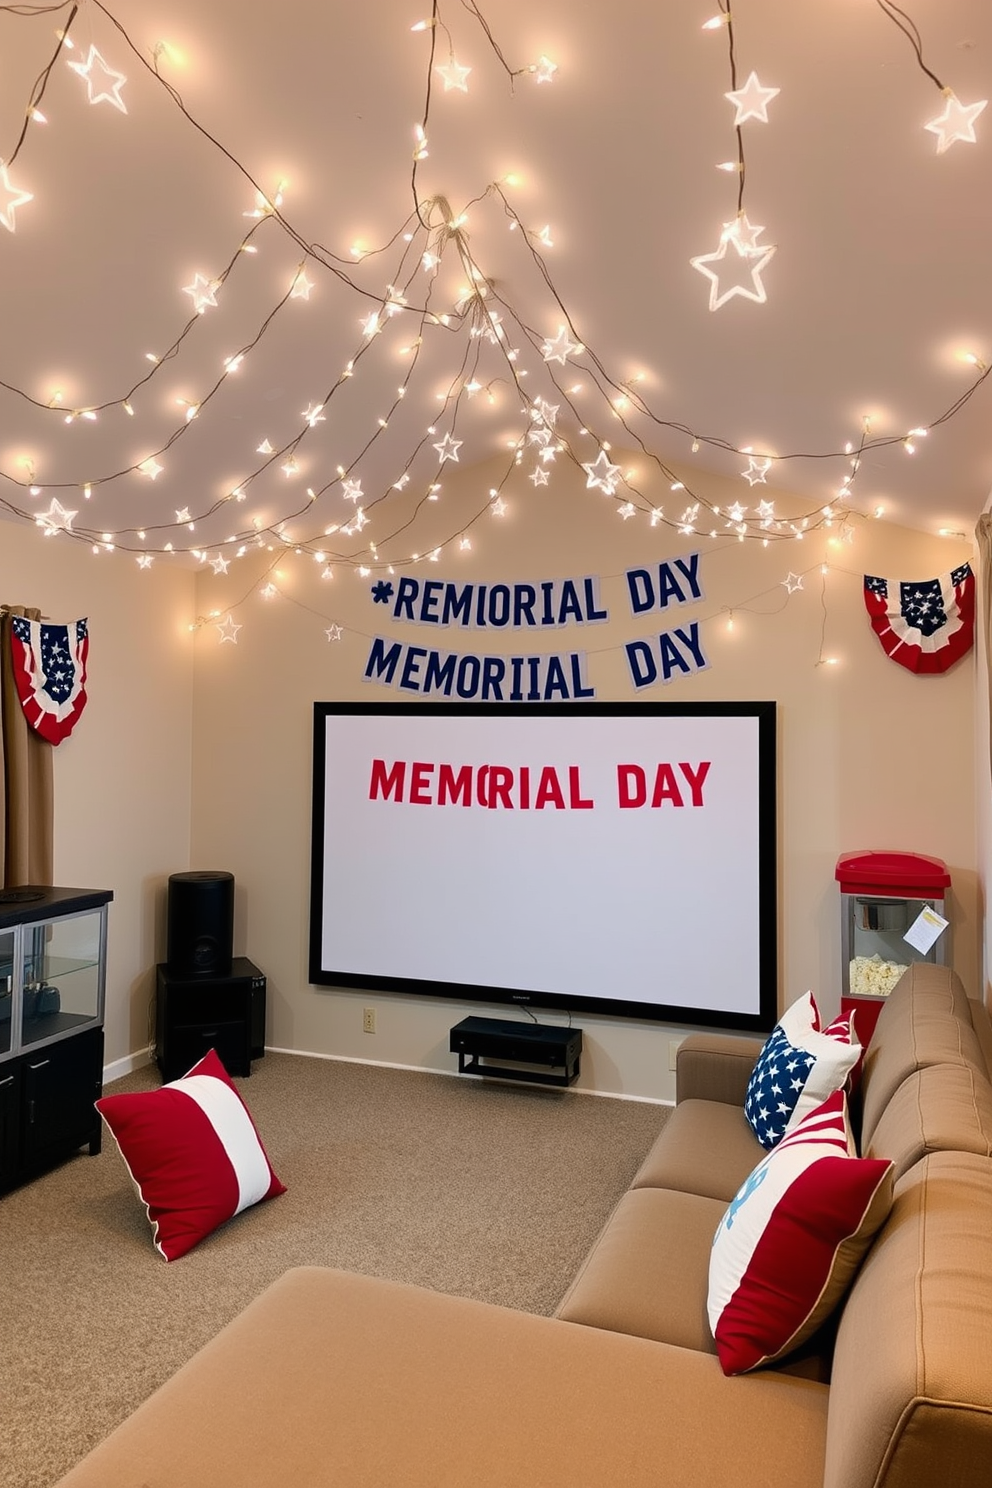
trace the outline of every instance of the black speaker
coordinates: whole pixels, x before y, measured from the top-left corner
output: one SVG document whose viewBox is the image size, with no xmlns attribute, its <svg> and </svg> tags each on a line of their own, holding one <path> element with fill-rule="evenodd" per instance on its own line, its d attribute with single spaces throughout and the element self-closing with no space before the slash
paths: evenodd
<svg viewBox="0 0 992 1488">
<path fill-rule="evenodd" d="M 232 873 L 218 871 L 193 871 L 170 875 L 168 882 L 167 943 L 167 964 L 170 974 L 177 977 L 227 977 L 231 975 L 233 950 L 234 880 Z"/>
</svg>

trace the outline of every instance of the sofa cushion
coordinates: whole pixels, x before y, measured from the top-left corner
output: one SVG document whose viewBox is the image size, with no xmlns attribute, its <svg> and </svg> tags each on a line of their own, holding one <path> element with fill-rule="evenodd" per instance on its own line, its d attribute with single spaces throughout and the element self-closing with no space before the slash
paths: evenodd
<svg viewBox="0 0 992 1488">
<path fill-rule="evenodd" d="M 122 1093 L 102 1097 L 95 1103 L 117 1144 L 149 1217 L 155 1246 L 167 1261 L 178 1259 L 224 1223 L 253 1204 L 286 1191 L 272 1169 L 248 1110 L 214 1050 L 210 1050 L 183 1078 L 150 1091 Z"/>
<path fill-rule="evenodd" d="M 643 1337 L 713 1355 L 717 1351 L 706 1313 L 710 1249 L 714 1231 L 726 1208 L 722 1201 L 664 1189 L 646 1188 L 628 1191 L 621 1199 L 555 1313 L 564 1320 Z M 803 1348 L 775 1366 L 777 1370 L 825 1382 L 829 1380 L 833 1337 L 822 1330 Z"/>
<path fill-rule="evenodd" d="M 931 1151 L 960 1150 L 992 1157 L 992 1085 L 970 1064 L 947 1063 L 925 1067 L 912 1073 L 898 1088 L 879 1117 L 869 1140 L 861 1146 L 865 1157 L 892 1159 L 896 1178 Z"/>
<path fill-rule="evenodd" d="M 861 1056 L 861 1047 L 853 1037 L 851 1018 L 839 1019 L 823 1031 L 813 994 L 808 991 L 785 1011 L 763 1047 L 750 1077 L 743 1110 L 763 1148 L 771 1149 L 811 1111 L 817 1108 L 830 1094 L 843 1087 Z"/>
<path fill-rule="evenodd" d="M 714 1101 L 689 1099 L 677 1105 L 635 1175 L 631 1187 L 671 1188 L 728 1203 L 763 1154 L 741 1107 Z"/>
<path fill-rule="evenodd" d="M 783 1138 L 757 1166 L 723 1215 L 713 1241 L 709 1271 L 708 1313 L 723 1371 L 733 1375 L 770 1363 L 792 1351 L 811 1336 L 841 1300 L 853 1274 L 891 1205 L 892 1169 L 889 1161 L 860 1159 L 853 1152 L 844 1092 L 838 1091 Z"/>
<path fill-rule="evenodd" d="M 953 1488 L 988 1488 L 992 1451 L 992 1160 L 969 1153 L 937 1152 L 929 1155 L 897 1180 L 891 1214 L 871 1247 L 848 1295 L 837 1331 L 824 1488 L 907 1488 L 911 1485 L 953 1484 Z"/>
<path fill-rule="evenodd" d="M 917 1069 L 942 1063 L 965 1064 L 987 1077 L 987 1068 L 959 979 L 947 968 L 918 964 L 905 973 L 885 1002 L 863 1060 L 861 1087 L 862 1112 L 861 1139 L 863 1148 L 870 1141 L 880 1117 L 900 1084 Z"/>
<path fill-rule="evenodd" d="M 705 1315 L 709 1258 L 713 1235 L 726 1206 L 720 1200 L 658 1188 L 641 1188 L 623 1195 L 555 1314 L 565 1320 L 648 1338 L 714 1354 L 716 1347 Z"/>
<path fill-rule="evenodd" d="M 62 1480 L 58 1488 L 210 1488 L 236 1484 L 238 1488 L 394 1488 L 506 1488 L 506 1484 L 555 1487 L 700 1488 L 701 1484 L 733 1483 L 734 1488 L 767 1488 L 769 1465 L 789 1445 L 789 1488 L 822 1488 L 828 1387 L 771 1372 L 728 1383 L 713 1356 L 361 1275 L 320 1268 L 291 1269 L 269 1288 Z"/>
</svg>

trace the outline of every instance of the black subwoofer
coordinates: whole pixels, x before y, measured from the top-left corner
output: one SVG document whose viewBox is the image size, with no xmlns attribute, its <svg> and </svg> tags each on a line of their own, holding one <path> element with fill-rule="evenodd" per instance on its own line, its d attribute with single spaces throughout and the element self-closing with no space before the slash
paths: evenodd
<svg viewBox="0 0 992 1488">
<path fill-rule="evenodd" d="M 234 878 L 231 873 L 219 871 L 191 871 L 170 875 L 168 883 L 167 938 L 167 965 L 170 974 L 178 978 L 197 977 L 211 978 L 231 976 L 233 950 Z"/>
</svg>

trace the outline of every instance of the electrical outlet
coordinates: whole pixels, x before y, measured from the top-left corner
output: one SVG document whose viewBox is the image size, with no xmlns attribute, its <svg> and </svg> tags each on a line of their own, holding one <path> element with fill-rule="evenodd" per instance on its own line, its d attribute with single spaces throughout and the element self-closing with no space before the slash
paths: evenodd
<svg viewBox="0 0 992 1488">
<path fill-rule="evenodd" d="M 376 1032 L 376 1011 L 374 1007 L 365 1007 L 363 1010 L 363 1032 L 373 1034 Z"/>
<path fill-rule="evenodd" d="M 676 1040 L 669 1043 L 669 1065 L 670 1071 L 676 1071 L 677 1067 L 677 1056 L 682 1040 Z"/>
</svg>

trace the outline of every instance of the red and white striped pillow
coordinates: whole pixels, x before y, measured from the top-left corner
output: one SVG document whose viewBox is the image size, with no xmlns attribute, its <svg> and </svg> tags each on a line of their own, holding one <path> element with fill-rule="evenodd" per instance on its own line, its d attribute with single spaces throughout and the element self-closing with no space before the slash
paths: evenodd
<svg viewBox="0 0 992 1488">
<path fill-rule="evenodd" d="M 168 1262 L 186 1253 L 221 1225 L 255 1203 L 285 1193 L 285 1188 L 273 1171 L 250 1114 L 217 1054 L 212 1050 L 182 1078 L 151 1091 L 104 1096 L 95 1103 L 119 1149 L 148 1214 L 156 1247 Z"/>
<path fill-rule="evenodd" d="M 714 1238 L 709 1270 L 708 1315 L 723 1373 L 738 1374 L 786 1356 L 808 1339 L 838 1304 L 892 1203 L 892 1165 L 889 1161 L 857 1158 L 848 1120 L 845 1093 L 839 1089 L 789 1131 L 755 1168 L 725 1212 Z"/>
</svg>

